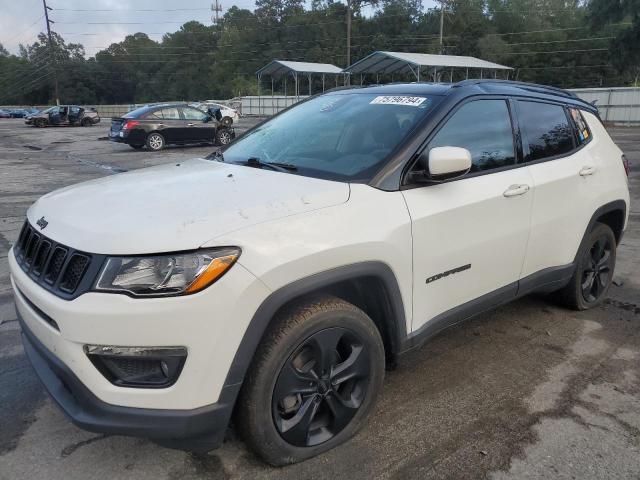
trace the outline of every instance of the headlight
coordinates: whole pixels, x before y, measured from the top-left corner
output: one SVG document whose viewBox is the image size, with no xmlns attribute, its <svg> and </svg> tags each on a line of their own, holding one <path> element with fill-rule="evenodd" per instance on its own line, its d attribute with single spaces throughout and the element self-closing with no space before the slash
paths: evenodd
<svg viewBox="0 0 640 480">
<path fill-rule="evenodd" d="M 205 249 L 192 252 L 146 256 L 114 257 L 108 257 L 98 277 L 94 290 L 129 294 L 135 296 L 166 296 L 185 295 L 199 292 L 213 283 L 228 271 L 240 255 L 240 248 L 225 248 Z"/>
</svg>

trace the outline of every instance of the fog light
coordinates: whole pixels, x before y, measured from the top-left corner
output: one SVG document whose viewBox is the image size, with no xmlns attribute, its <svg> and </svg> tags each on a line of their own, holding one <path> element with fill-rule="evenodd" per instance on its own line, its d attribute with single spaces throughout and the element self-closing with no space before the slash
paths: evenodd
<svg viewBox="0 0 640 480">
<path fill-rule="evenodd" d="M 112 384 L 123 387 L 144 388 L 165 388 L 175 383 L 179 376 L 187 356 L 187 349 L 183 347 L 126 347 L 95 345 L 85 345 L 84 350 L 91 362 Z"/>
</svg>

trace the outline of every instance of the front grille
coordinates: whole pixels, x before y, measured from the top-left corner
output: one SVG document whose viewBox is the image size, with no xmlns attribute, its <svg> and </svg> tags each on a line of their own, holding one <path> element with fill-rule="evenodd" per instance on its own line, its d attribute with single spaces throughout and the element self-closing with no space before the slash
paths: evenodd
<svg viewBox="0 0 640 480">
<path fill-rule="evenodd" d="M 90 288 L 91 282 L 102 262 L 102 256 L 88 254 L 58 243 L 46 237 L 26 221 L 22 229 L 17 242 L 14 246 L 14 251 L 16 259 L 21 268 L 37 283 L 57 296 L 68 299 L 74 298 Z"/>
</svg>

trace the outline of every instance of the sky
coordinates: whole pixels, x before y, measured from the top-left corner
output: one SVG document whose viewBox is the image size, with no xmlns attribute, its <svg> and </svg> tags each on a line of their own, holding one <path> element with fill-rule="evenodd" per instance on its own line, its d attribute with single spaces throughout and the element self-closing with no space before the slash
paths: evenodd
<svg viewBox="0 0 640 480">
<path fill-rule="evenodd" d="M 54 21 L 52 29 L 61 34 L 67 42 L 84 44 L 87 56 L 91 56 L 115 42 L 121 41 L 128 34 L 143 31 L 155 40 L 161 39 L 163 33 L 175 31 L 186 21 L 195 20 L 205 24 L 211 24 L 211 1 L 197 0 L 47 0 L 47 4 L 55 10 L 50 11 L 50 19 Z M 42 0 L 0 0 L 0 42 L 10 53 L 17 53 L 19 43 L 28 44 L 33 42 L 39 32 L 46 30 Z M 240 8 L 254 9 L 254 0 L 220 0 L 224 11 L 234 5 Z M 422 0 L 426 9 L 435 5 L 435 0 Z"/>
</svg>

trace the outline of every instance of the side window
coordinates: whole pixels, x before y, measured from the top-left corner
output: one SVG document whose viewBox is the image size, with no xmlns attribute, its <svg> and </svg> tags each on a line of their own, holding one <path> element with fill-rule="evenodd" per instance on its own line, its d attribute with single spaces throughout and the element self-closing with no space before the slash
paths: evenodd
<svg viewBox="0 0 640 480">
<path fill-rule="evenodd" d="M 518 101 L 519 123 L 524 135 L 523 143 L 528 146 L 529 152 L 525 161 L 533 161 L 564 154 L 570 152 L 574 148 L 571 129 L 563 106 L 538 102 Z"/>
<path fill-rule="evenodd" d="M 587 124 L 579 109 L 574 108 L 570 108 L 569 111 L 575 127 L 577 137 L 577 141 L 579 145 L 586 143 L 591 137 L 589 129 Z"/>
<path fill-rule="evenodd" d="M 183 107 L 182 109 L 184 117 L 187 120 L 192 120 L 203 121 L 208 115 L 205 113 L 197 109 L 193 108 Z"/>
<path fill-rule="evenodd" d="M 162 110 L 162 114 L 164 119 L 173 119 L 177 120 L 180 119 L 179 113 L 177 108 L 175 107 L 170 107 L 168 108 L 163 108 Z"/>
<path fill-rule="evenodd" d="M 144 117 L 146 119 L 163 119 L 162 110 L 156 110 L 146 114 Z"/>
<path fill-rule="evenodd" d="M 507 104 L 505 100 L 477 100 L 463 105 L 436 134 L 429 144 L 429 149 L 436 147 L 447 146 L 462 147 L 470 151 L 472 158 L 472 172 L 493 169 L 515 164 L 515 153 L 511 121 Z"/>
</svg>

